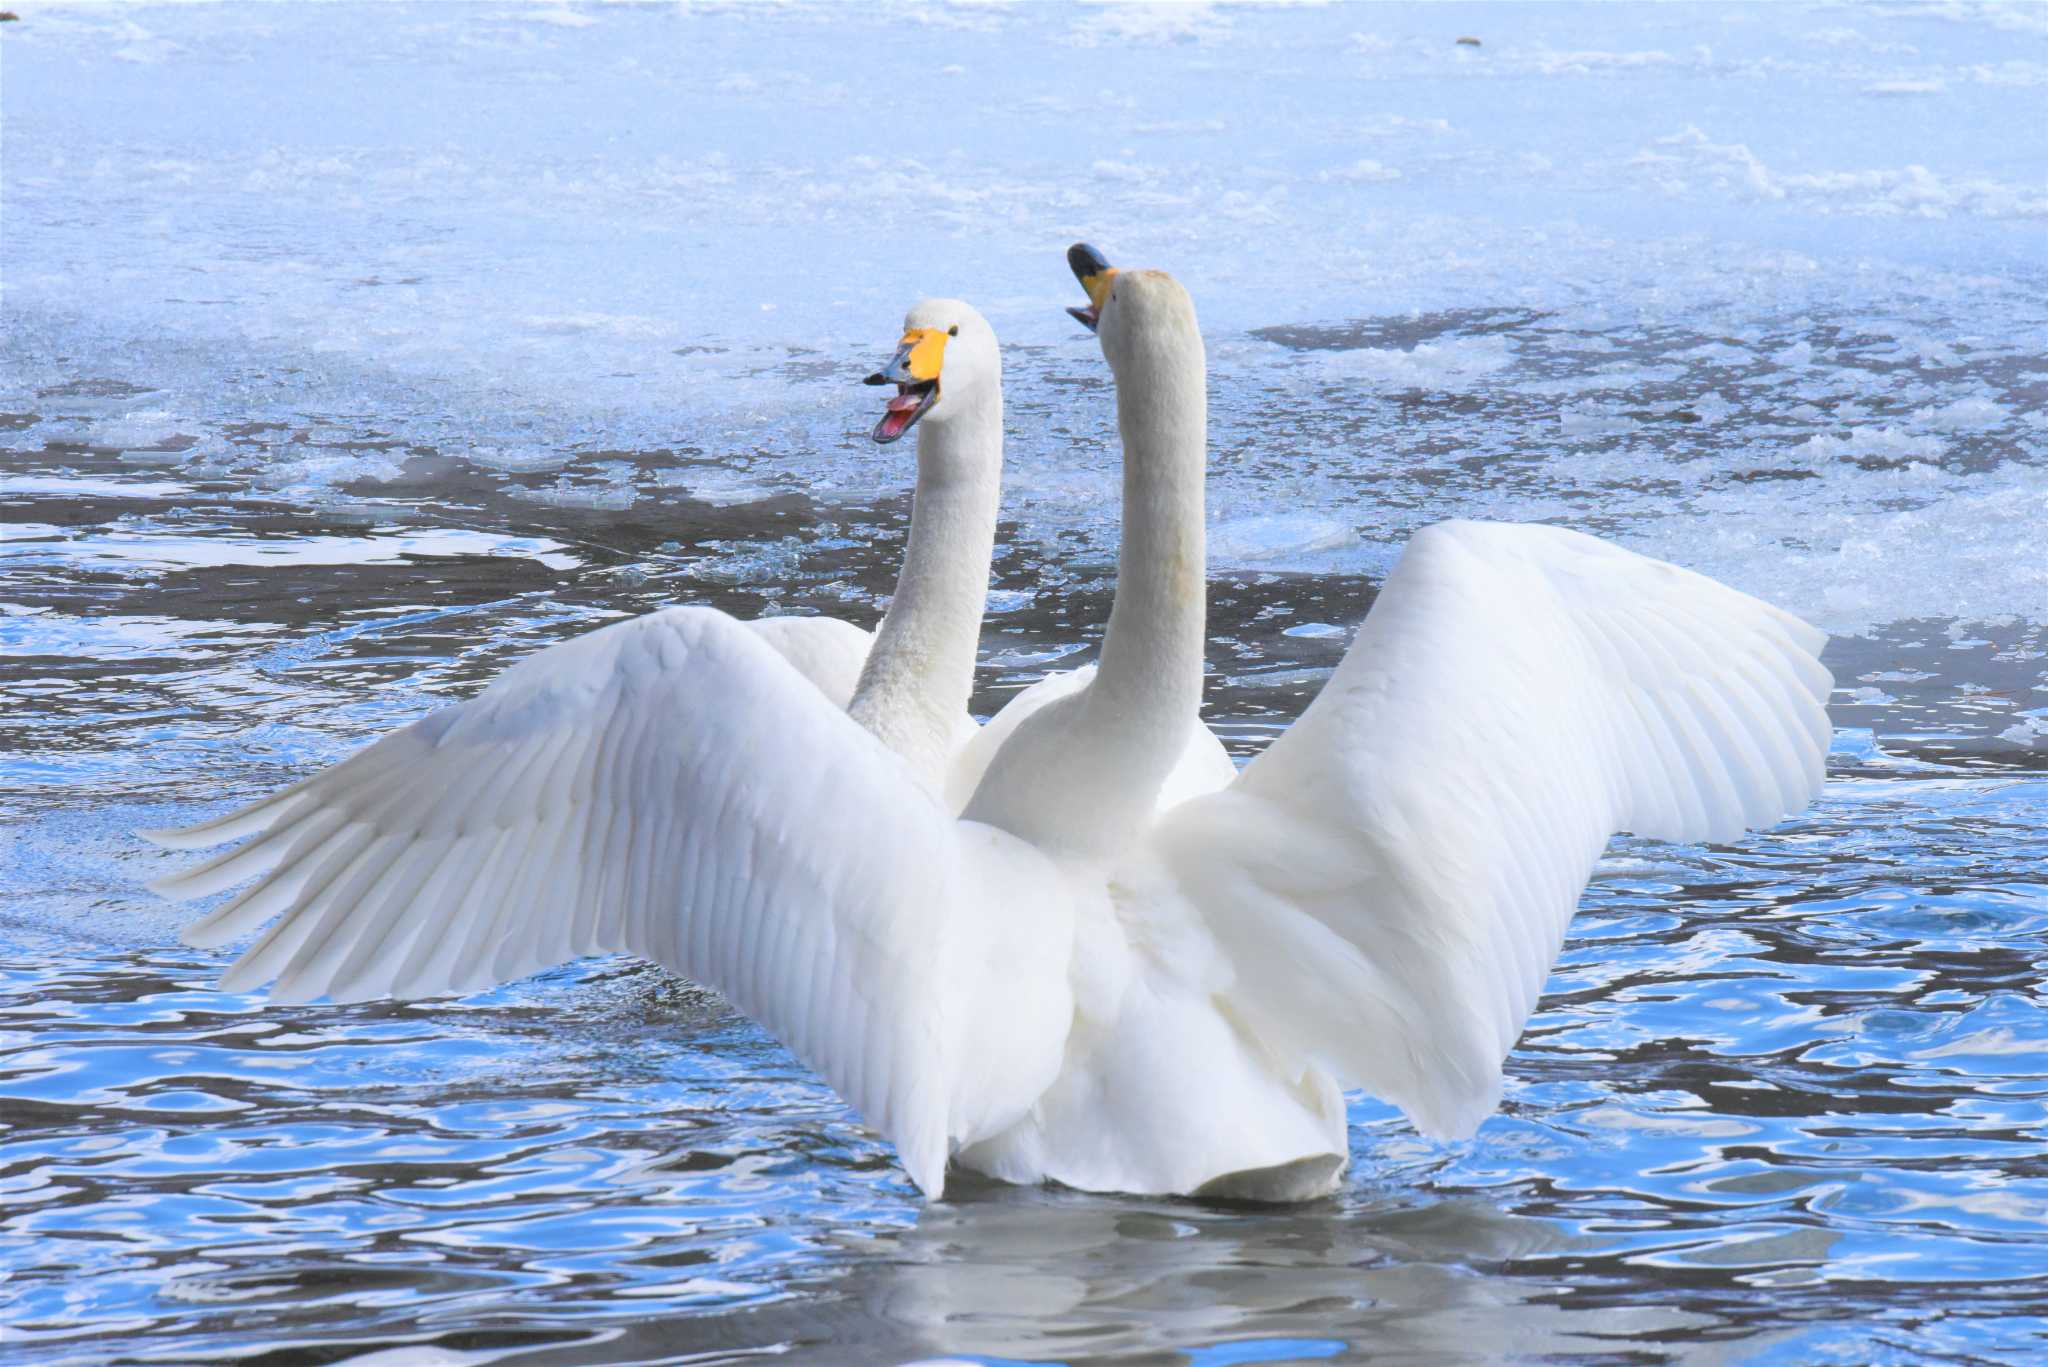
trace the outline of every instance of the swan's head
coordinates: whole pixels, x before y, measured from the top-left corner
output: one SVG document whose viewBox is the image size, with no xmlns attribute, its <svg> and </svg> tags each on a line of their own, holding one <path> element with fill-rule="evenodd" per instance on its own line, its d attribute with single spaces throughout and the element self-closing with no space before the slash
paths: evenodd
<svg viewBox="0 0 2048 1367">
<path fill-rule="evenodd" d="M 896 353 L 887 366 L 864 380 L 871 385 L 894 383 L 898 389 L 872 433 L 874 441 L 885 444 L 897 440 L 922 419 L 940 427 L 1000 396 L 1001 377 L 999 348 L 991 327 L 974 308 L 958 300 L 926 299 L 908 312 Z"/>
<path fill-rule="evenodd" d="M 1107 301 L 1117 270 L 1109 264 L 1100 251 L 1085 243 L 1076 243 L 1068 249 L 1067 258 L 1070 267 L 1090 299 L 1086 307 L 1071 307 L 1066 311 L 1093 333 L 1098 331 L 1102 307 Z"/>
<path fill-rule="evenodd" d="M 1199 329 L 1191 297 L 1169 273 L 1155 270 L 1120 270 L 1110 265 L 1100 252 L 1086 244 L 1076 244 L 1068 250 L 1068 263 L 1090 298 L 1086 308 L 1069 308 L 1069 313 L 1098 335 L 1107 361 L 1116 373 L 1139 352 L 1167 346 L 1199 345 Z"/>
</svg>

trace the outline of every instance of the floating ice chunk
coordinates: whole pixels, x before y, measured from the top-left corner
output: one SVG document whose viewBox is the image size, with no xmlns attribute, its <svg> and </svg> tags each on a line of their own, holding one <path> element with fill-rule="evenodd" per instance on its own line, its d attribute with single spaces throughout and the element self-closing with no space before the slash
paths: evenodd
<svg viewBox="0 0 2048 1367">
<path fill-rule="evenodd" d="M 594 16 L 564 4 L 546 8 L 527 6 L 511 11 L 503 16 L 531 22 L 566 28 L 583 28 L 592 26 L 600 22 Z"/>
<path fill-rule="evenodd" d="M 1842 461 L 1909 462 L 1939 462 L 1945 453 L 1945 445 L 1939 438 L 1929 435 L 1916 435 L 1889 426 L 1881 428 L 1857 428 L 1842 436 L 1823 433 L 1817 434 L 1794 446 L 1788 454 L 1807 466 L 1823 466 Z"/>
<path fill-rule="evenodd" d="M 1718 392 L 1706 392 L 1691 402 L 1690 408 L 1703 423 L 1711 424 L 1721 421 L 1737 411 L 1735 405 Z"/>
<path fill-rule="evenodd" d="M 1208 544 L 1211 566 L 1243 565 L 1319 554 L 1352 546 L 1358 537 L 1352 525 L 1314 516 L 1277 514 L 1224 521 L 1211 529 Z"/>
<path fill-rule="evenodd" d="M 1532 54 L 1525 63 L 1541 75 L 1583 76 L 1649 68 L 1681 66 L 1681 59 L 1661 50 L 1621 51 L 1543 51 Z M 1710 54 L 1703 48 L 1695 50 L 1694 62 L 1705 61 Z"/>
<path fill-rule="evenodd" d="M 638 500 L 638 490 L 630 483 L 576 483 L 565 474 L 552 485 L 535 488 L 515 488 L 508 491 L 512 496 L 531 503 L 561 508 L 600 511 L 623 511 L 631 508 Z"/>
<path fill-rule="evenodd" d="M 1387 390 L 1453 390 L 1471 387 L 1474 383 L 1507 367 L 1514 359 L 1506 337 L 1491 335 L 1421 343 L 1409 350 L 1393 348 L 1371 348 L 1318 353 L 1324 374 L 1333 379 L 1362 381 Z"/>
<path fill-rule="evenodd" d="M 189 442 L 197 425 L 194 421 L 162 410 L 136 411 L 118 418 L 92 423 L 74 438 L 91 446 L 123 451 L 167 448 L 182 441 Z"/>
<path fill-rule="evenodd" d="M 670 325 L 658 319 L 634 315 L 620 315 L 589 311 L 581 311 L 566 314 L 529 316 L 521 320 L 530 331 L 544 335 L 570 336 L 588 333 L 602 333 L 613 337 L 651 340 L 668 336 L 672 330 Z"/>
<path fill-rule="evenodd" d="M 1284 629 L 1281 634 L 1292 637 L 1316 639 L 1329 638 L 1341 638 L 1348 634 L 1346 628 L 1335 624 L 1320 622 L 1300 623 Z"/>
<path fill-rule="evenodd" d="M 1983 0 L 1973 4 L 1961 3 L 1957 0 L 1946 0 L 1941 4 L 1931 4 L 1916 13 L 1963 24 L 1984 23 L 1997 30 L 2048 36 L 2048 12 L 2032 0 L 2017 3 Z"/>
<path fill-rule="evenodd" d="M 1919 55 L 1919 48 L 1911 44 L 1871 38 L 1856 30 L 1838 26 L 1814 31 L 1805 35 L 1808 41 L 1836 47 L 1852 47 L 1878 54 L 1909 56 Z"/>
<path fill-rule="evenodd" d="M 790 491 L 782 481 L 765 477 L 750 470 L 711 466 L 692 466 L 682 469 L 663 470 L 656 475 L 656 482 L 663 487 L 681 487 L 693 500 L 719 507 L 737 506 L 759 502 Z"/>
<path fill-rule="evenodd" d="M 112 54 L 118 60 L 137 64 L 152 65 L 181 54 L 184 50 L 179 44 L 157 36 L 131 21 L 123 23 L 116 32 L 124 42 L 122 46 L 114 50 Z"/>
<path fill-rule="evenodd" d="M 1679 359 L 1696 360 L 1704 363 L 1728 366 L 1747 365 L 1754 360 L 1753 354 L 1744 348 L 1717 341 L 1700 344 L 1677 353 Z"/>
<path fill-rule="evenodd" d="M 537 448 L 493 446 L 477 446 L 464 453 L 467 459 L 479 465 L 509 472 L 540 472 L 558 469 L 567 464 L 572 457 L 567 452 Z"/>
<path fill-rule="evenodd" d="M 1001 650 L 987 657 L 981 662 L 983 667 L 1003 669 L 1031 668 L 1045 665 L 1087 649 L 1087 644 L 1080 642 L 1062 642 L 1044 646 L 1015 646 Z"/>
<path fill-rule="evenodd" d="M 1704 174 L 1716 188 L 1740 191 L 1755 199 L 1796 204 L 1820 212 L 1884 217 L 1903 216 L 1939 219 L 1954 213 L 1994 218 L 2048 218 L 2048 191 L 2030 183 L 2011 183 L 1978 176 L 1946 177 L 1918 163 L 1899 168 L 1791 173 L 1774 171 L 1745 144 L 1717 143 L 1696 126 L 1689 125 L 1679 133 L 1658 139 L 1629 163 L 1649 170 L 1668 191 L 1689 192 L 1692 183 L 1674 177 L 1673 166 Z"/>
<path fill-rule="evenodd" d="M 1069 31 L 1068 41 L 1076 46 L 1094 47 L 1112 43 L 1212 45 L 1229 39 L 1232 23 L 1210 3 L 1112 3 L 1092 12 L 1085 11 Z"/>
<path fill-rule="evenodd" d="M 1916 425 L 1940 431 L 1964 431 L 1999 426 L 2010 416 L 2006 409 L 1997 403 L 1980 396 L 1972 396 L 1944 405 L 1916 409 L 1910 417 Z"/>
<path fill-rule="evenodd" d="M 400 477 L 408 456 L 377 450 L 325 450 L 287 446 L 268 462 L 243 475 L 252 489 L 306 503 L 344 506 L 360 502 L 357 496 L 344 492 L 342 486 L 366 481 L 375 484 L 388 483 Z"/>
<path fill-rule="evenodd" d="M 1557 421 L 1561 433 L 1568 437 L 1586 439 L 1627 434 L 1641 428 L 1642 424 L 1639 420 L 1589 407 L 1569 405 L 1560 410 Z"/>
<path fill-rule="evenodd" d="M 1964 73 L 1975 83 L 1992 87 L 2029 88 L 2048 85 L 2048 63 L 2020 60 L 2010 60 L 1997 64 L 1979 64 L 1967 68 Z"/>
<path fill-rule="evenodd" d="M 1629 544 L 1768 599 L 1831 632 L 1857 635 L 1880 623 L 1918 619 L 1982 621 L 2005 615 L 2048 622 L 2048 560 L 2020 553 L 2048 523 L 2048 472 L 2012 463 L 1981 474 L 1954 475 L 1931 463 L 1869 470 L 1850 462 L 1836 462 L 1814 479 L 1771 484 L 1769 500 L 1758 501 L 1755 486 L 1737 483 L 1704 490 L 1692 500 L 1697 517 L 1665 519 L 1644 527 Z"/>
<path fill-rule="evenodd" d="M 1361 159 L 1342 169 L 1322 171 L 1319 176 L 1320 180 L 1356 183 L 1379 183 L 1402 179 L 1402 172 L 1372 159 Z"/>
<path fill-rule="evenodd" d="M 1954 368 L 1958 363 L 1958 358 L 1952 348 L 1940 339 L 1914 328 L 1892 325 L 1887 333 L 1896 341 L 1894 346 L 1877 354 L 1883 358 L 1910 361 L 1918 367 Z"/>
<path fill-rule="evenodd" d="M 1556 395 L 1636 389 L 1682 381 L 1686 371 L 1676 366 L 1645 366 L 1623 361 L 1602 364 L 1587 372 L 1556 379 L 1524 381 L 1515 386 L 1519 392 L 1532 395 Z"/>
<path fill-rule="evenodd" d="M 1091 165 L 1091 169 L 1097 177 L 1114 181 L 1136 183 L 1143 183 L 1159 180 L 1165 173 L 1162 167 L 1108 159 L 1097 159 Z"/>
<path fill-rule="evenodd" d="M 1143 123 L 1134 126 L 1131 131 L 1140 134 L 1163 135 L 1171 134 L 1188 135 L 1222 133 L 1227 126 L 1223 120 L 1214 118 L 1169 120 Z"/>
</svg>

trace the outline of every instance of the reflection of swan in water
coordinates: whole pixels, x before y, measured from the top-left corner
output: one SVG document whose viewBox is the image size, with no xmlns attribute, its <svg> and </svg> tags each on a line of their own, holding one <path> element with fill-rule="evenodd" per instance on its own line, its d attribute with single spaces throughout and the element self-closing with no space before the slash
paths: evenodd
<svg viewBox="0 0 2048 1367">
<path fill-rule="evenodd" d="M 1491 1307 L 1518 1310 L 1543 1288 L 1496 1280 L 1477 1286 L 1461 1264 L 1561 1252 L 1573 1241 L 1548 1222 L 1513 1217 L 1474 1202 L 1359 1209 L 1347 1219 L 1320 1205 L 1291 1214 L 1270 1210 L 1231 1211 L 1170 1203 L 1102 1204 L 1049 1196 L 1024 1200 L 991 1190 L 925 1212 L 903 1242 L 903 1258 L 883 1270 L 871 1311 L 939 1352 L 1042 1359 L 1054 1343 L 1061 1359 L 1195 1349 L 1231 1340 L 1288 1341 L 1305 1357 L 1322 1357 L 1342 1347 L 1459 1349 L 1484 1356 L 1491 1336 L 1474 1317 Z"/>
<path fill-rule="evenodd" d="M 1574 1306 L 1563 1260 L 1601 1256 L 1614 1246 L 1551 1221 L 1508 1213 L 1481 1199 L 1417 1202 L 1407 1193 L 1378 1200 L 1369 1192 L 1291 1210 L 1223 1207 L 1010 1187 L 963 1175 L 899 1235 L 848 1236 L 799 1298 L 704 1321 L 635 1323 L 605 1345 L 608 1359 L 635 1360 L 715 1342 L 735 1349 L 772 1343 L 852 1362 L 1262 1363 L 1320 1361 L 1466 1362 L 1614 1353 L 1619 1343 L 1719 1324 L 1719 1316 L 1672 1301 L 1635 1307 L 1606 1298 Z"/>
</svg>

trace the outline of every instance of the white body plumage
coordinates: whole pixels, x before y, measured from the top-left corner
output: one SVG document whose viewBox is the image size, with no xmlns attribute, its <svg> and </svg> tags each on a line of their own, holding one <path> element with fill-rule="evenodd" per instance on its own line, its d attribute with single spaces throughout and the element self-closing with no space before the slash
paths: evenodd
<svg viewBox="0 0 2048 1367">
<path fill-rule="evenodd" d="M 1191 304 L 1168 276 L 1130 272 L 1101 314 L 1127 451 L 1125 541 L 1116 606 L 1098 674 L 1042 684 L 961 749 L 979 776 L 963 817 L 930 776 L 857 722 L 770 640 L 713 610 L 680 607 L 602 629 L 529 658 L 482 692 L 243 812 L 159 839 L 179 848 L 256 838 L 159 886 L 183 897 L 261 881 L 187 931 L 193 944 L 221 944 L 279 917 L 223 980 L 292 999 L 465 992 L 586 953 L 635 952 L 715 988 L 784 1041 L 896 1145 L 913 1181 L 937 1197 L 950 1160 L 1013 1181 L 1056 1180 L 1088 1189 L 1294 1198 L 1328 1189 L 1347 1153 L 1340 1088 L 1363 1087 L 1398 1105 L 1428 1135 L 1467 1135 L 1497 1106 L 1502 1065 L 1539 994 L 1595 860 L 1617 830 L 1677 840 L 1724 839 L 1799 809 L 1819 787 L 1828 739 L 1820 634 L 1779 610 L 1691 573 L 1562 529 L 1448 522 L 1413 538 L 1340 667 L 1301 719 L 1239 775 L 1194 725 L 1201 662 L 1202 354 Z"/>
</svg>

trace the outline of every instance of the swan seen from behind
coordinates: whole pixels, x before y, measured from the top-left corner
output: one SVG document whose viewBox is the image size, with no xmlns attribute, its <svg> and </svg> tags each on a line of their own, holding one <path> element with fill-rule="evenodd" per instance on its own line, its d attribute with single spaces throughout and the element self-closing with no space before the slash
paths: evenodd
<svg viewBox="0 0 2048 1367">
<path fill-rule="evenodd" d="M 1191 302 L 1163 272 L 1116 272 L 1083 256 L 1127 454 L 1120 582 L 1098 673 L 1011 722 L 961 816 L 919 771 L 740 624 L 710 609 L 678 608 L 608 627 L 531 657 L 473 699 L 430 716 L 299 785 L 166 844 L 247 843 L 166 883 L 188 896 L 258 880 L 187 932 L 193 943 L 220 944 L 278 918 L 227 974 L 230 989 L 276 979 L 280 998 L 414 996 L 480 987 L 585 953 L 631 951 L 706 983 L 775 1033 L 889 1138 L 922 1191 L 941 1195 L 949 1161 L 1012 1181 L 1055 1180 L 1086 1189 L 1292 1199 L 1327 1191 L 1346 1161 L 1342 1087 L 1378 1092 L 1432 1136 L 1468 1135 L 1498 1102 L 1502 1063 L 1535 1002 L 1594 861 L 1617 829 L 1676 839 L 1725 838 L 1798 809 L 1818 786 L 1827 737 L 1819 634 L 1780 611 L 1700 577 L 1560 529 L 1448 523 L 1414 537 L 1338 670 L 1302 718 L 1227 786 L 1160 809 L 1197 722 L 1202 646 L 1203 349 Z"/>
</svg>

